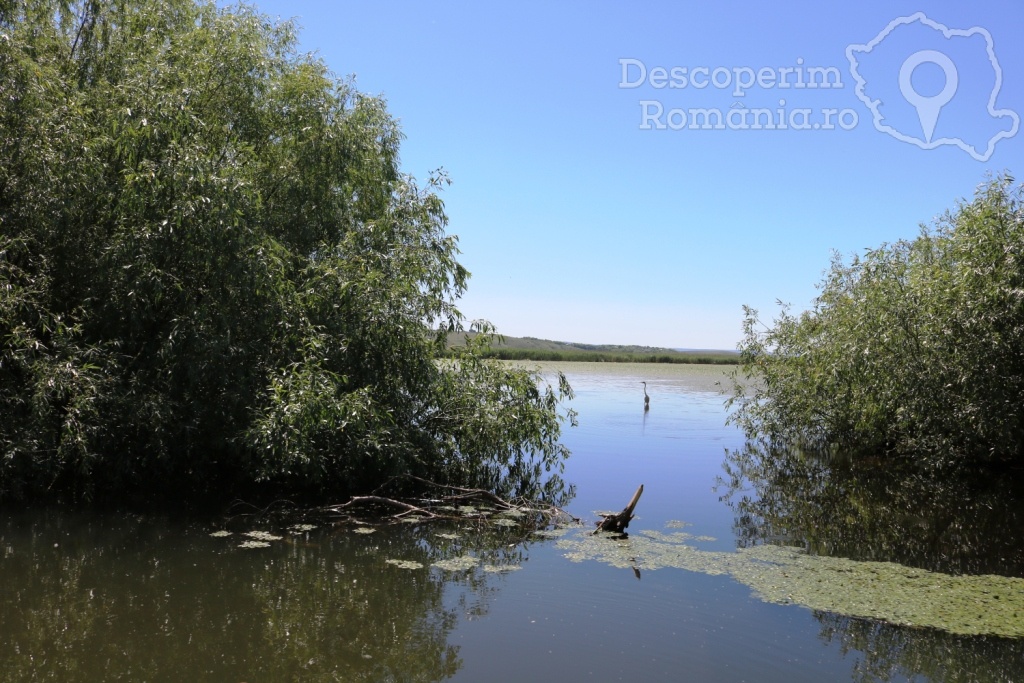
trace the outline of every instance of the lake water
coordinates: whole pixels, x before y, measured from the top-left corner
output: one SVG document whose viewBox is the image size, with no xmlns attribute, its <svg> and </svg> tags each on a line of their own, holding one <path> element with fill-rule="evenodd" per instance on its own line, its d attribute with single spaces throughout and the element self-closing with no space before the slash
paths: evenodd
<svg viewBox="0 0 1024 683">
<path fill-rule="evenodd" d="M 905 626 L 870 604 L 831 611 L 797 594 L 772 601 L 772 583 L 794 572 L 787 564 L 774 579 L 752 569 L 776 565 L 744 554 L 774 541 L 854 560 L 882 574 L 891 567 L 936 584 L 936 572 L 1021 575 L 1021 507 L 1015 500 L 950 491 L 950 504 L 932 497 L 927 513 L 894 509 L 900 493 L 881 486 L 856 489 L 846 480 L 824 482 L 798 468 L 792 495 L 778 471 L 760 482 L 735 479 L 722 467 L 742 468 L 743 437 L 725 424 L 720 367 L 560 363 L 575 390 L 580 425 L 563 436 L 573 453 L 564 476 L 578 488 L 567 510 L 589 524 L 556 538 L 541 537 L 515 526 L 416 524 L 364 526 L 317 523 L 311 530 L 259 516 L 197 523 L 149 516 L 37 512 L 4 516 L 0 529 L 0 681 L 636 681 L 781 682 L 815 681 L 1024 681 L 1024 638 L 996 636 L 926 625 Z M 591 536 L 597 512 L 621 510 L 640 483 L 645 487 L 626 541 Z M 246 531 L 263 531 L 265 547 L 243 548 Z M 443 569 L 446 562 L 469 556 L 466 568 Z M 644 413 L 642 380 L 646 381 L 652 409 Z M 1019 584 L 1000 585 L 1004 602 Z M 985 551 L 971 540 L 985 534 Z M 834 571 L 857 574 L 845 564 Z"/>
</svg>

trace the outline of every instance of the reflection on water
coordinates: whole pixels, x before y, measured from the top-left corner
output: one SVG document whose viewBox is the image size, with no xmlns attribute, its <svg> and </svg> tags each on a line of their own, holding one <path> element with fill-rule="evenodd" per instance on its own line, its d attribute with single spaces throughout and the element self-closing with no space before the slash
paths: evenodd
<svg viewBox="0 0 1024 683">
<path fill-rule="evenodd" d="M 6 516 L 0 529 L 4 552 L 0 570 L 2 621 L 0 625 L 0 678 L 5 681 L 246 681 L 440 681 L 451 677 L 461 665 L 458 650 L 447 641 L 459 613 L 486 613 L 484 596 L 500 578 L 478 566 L 460 572 L 431 569 L 430 564 L 463 555 L 467 541 L 475 558 L 492 570 L 517 566 L 528 547 L 520 530 L 503 526 L 470 530 L 397 524 L 365 534 L 352 527 L 322 528 L 301 532 L 273 528 L 269 548 L 244 549 L 242 535 L 212 537 L 205 526 L 184 526 L 169 520 L 126 516 L 50 513 L 28 517 Z M 421 564 L 422 570 L 401 569 L 386 562 L 390 557 Z M 445 604 L 454 592 L 458 608 Z"/>
<path fill-rule="evenodd" d="M 860 682 L 920 680 L 947 683 L 1010 683 L 1020 680 L 1020 674 L 1024 667 L 1024 656 L 1018 641 L 991 637 L 964 637 L 923 629 L 910 629 L 827 613 L 814 613 L 821 626 L 821 638 L 824 642 L 838 646 L 841 652 L 854 658 L 851 680 Z"/>
<path fill-rule="evenodd" d="M 1024 639 L 958 636 L 763 601 L 731 576 L 646 563 L 638 581 L 633 571 L 644 558 L 618 566 L 601 560 L 570 561 L 556 539 L 540 538 L 517 526 L 408 524 L 367 527 L 323 523 L 306 531 L 268 522 L 229 522 L 230 536 L 212 536 L 224 523 L 187 523 L 165 518 L 37 512 L 0 518 L 0 681 L 522 681 L 624 680 L 794 683 L 827 681 L 1006 682 L 1024 680 Z M 562 366 L 576 391 L 580 426 L 564 434 L 573 453 L 564 476 L 579 488 L 569 512 L 593 521 L 597 510 L 620 510 L 639 483 L 646 486 L 629 531 L 637 542 L 660 530 L 714 554 L 772 542 L 803 546 L 818 554 L 901 563 L 955 573 L 998 571 L 1021 576 L 1020 510 L 1006 481 L 969 493 L 951 481 L 931 489 L 925 479 L 894 478 L 892 471 L 855 472 L 802 457 L 759 458 L 724 421 L 719 367 L 570 364 Z M 245 550 L 246 530 L 283 537 Z M 646 381 L 652 408 L 644 414 L 642 381 Z M 469 557 L 461 570 L 444 562 Z"/>
<path fill-rule="evenodd" d="M 1024 578 L 1024 480 L 1019 472 L 924 472 L 881 458 L 869 463 L 854 463 L 839 457 L 826 458 L 792 450 L 769 450 L 762 445 L 750 443 L 727 454 L 722 495 L 735 512 L 735 531 L 740 548 L 768 542 L 802 546 L 812 553 L 862 560 L 887 561 L 951 574 L 992 574 Z"/>
</svg>

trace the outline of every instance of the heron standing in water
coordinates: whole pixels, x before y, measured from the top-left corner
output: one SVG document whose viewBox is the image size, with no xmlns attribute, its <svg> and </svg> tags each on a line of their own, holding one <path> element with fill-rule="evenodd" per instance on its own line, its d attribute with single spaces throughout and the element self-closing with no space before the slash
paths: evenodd
<svg viewBox="0 0 1024 683">
<path fill-rule="evenodd" d="M 646 386 L 646 381 L 641 382 L 644 386 L 644 410 L 648 412 L 650 405 L 650 398 L 647 393 Z"/>
</svg>

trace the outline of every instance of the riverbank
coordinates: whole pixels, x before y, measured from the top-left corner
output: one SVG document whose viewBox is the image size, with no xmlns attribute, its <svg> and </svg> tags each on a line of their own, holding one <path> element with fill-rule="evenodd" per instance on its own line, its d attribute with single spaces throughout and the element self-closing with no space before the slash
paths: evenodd
<svg viewBox="0 0 1024 683">
<path fill-rule="evenodd" d="M 560 362 L 654 363 L 707 364 L 734 365 L 739 363 L 739 355 L 736 351 L 705 349 L 686 350 L 632 345 L 600 345 L 553 341 L 528 337 L 513 337 L 495 335 L 489 349 L 484 352 L 484 356 L 504 360 L 551 361 Z M 469 332 L 449 333 L 448 342 L 449 348 L 462 345 L 467 339 L 475 337 L 476 333 Z"/>
</svg>

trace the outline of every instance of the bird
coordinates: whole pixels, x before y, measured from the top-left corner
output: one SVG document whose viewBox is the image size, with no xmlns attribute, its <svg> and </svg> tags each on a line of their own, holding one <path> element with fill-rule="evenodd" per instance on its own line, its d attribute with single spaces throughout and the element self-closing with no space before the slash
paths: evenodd
<svg viewBox="0 0 1024 683">
<path fill-rule="evenodd" d="M 647 393 L 646 386 L 646 382 L 641 382 L 644 386 L 644 409 L 645 411 L 649 410 L 650 404 L 650 397 Z"/>
</svg>

